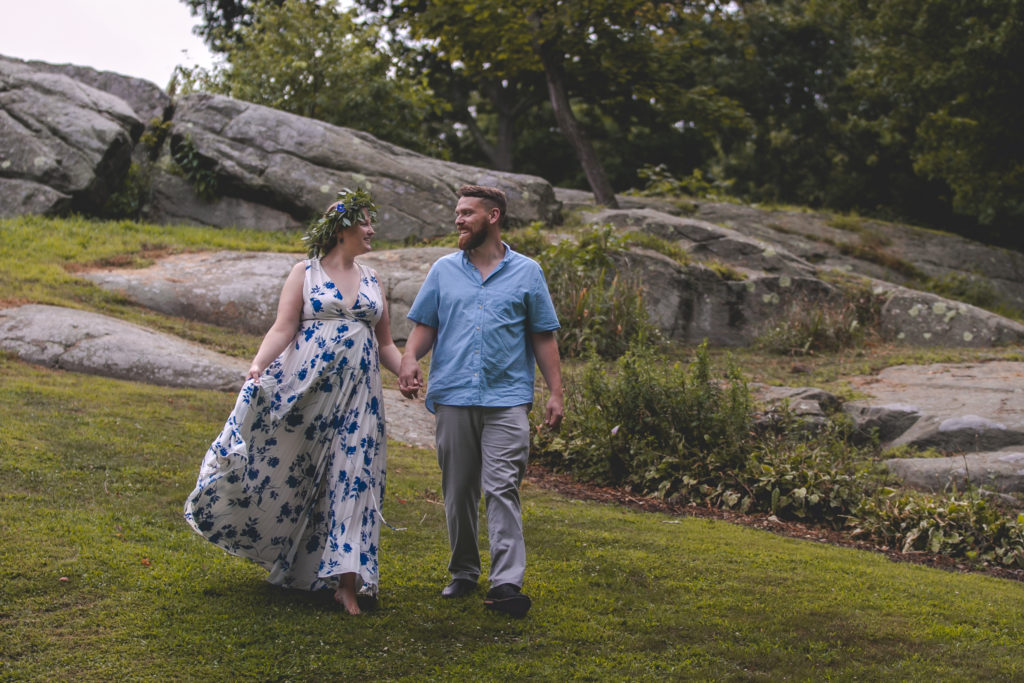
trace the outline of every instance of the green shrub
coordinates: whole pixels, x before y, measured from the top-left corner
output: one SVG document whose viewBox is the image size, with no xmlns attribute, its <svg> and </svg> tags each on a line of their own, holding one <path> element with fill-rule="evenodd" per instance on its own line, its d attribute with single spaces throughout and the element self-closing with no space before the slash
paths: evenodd
<svg viewBox="0 0 1024 683">
<path fill-rule="evenodd" d="M 535 259 L 539 257 L 549 245 L 547 237 L 543 231 L 544 223 L 536 221 L 526 226 L 504 233 L 503 238 L 514 250 Z"/>
<path fill-rule="evenodd" d="M 795 300 L 788 305 L 783 315 L 770 323 L 759 333 L 755 341 L 756 345 L 769 352 L 795 356 L 838 351 L 862 346 L 866 340 L 875 335 L 880 320 L 883 298 L 865 285 L 842 287 L 840 298 L 830 301 Z"/>
<path fill-rule="evenodd" d="M 886 487 L 891 478 L 875 461 L 874 452 L 851 444 L 849 423 L 835 418 L 816 431 L 783 408 L 770 420 L 756 420 L 748 388 L 742 376 L 733 369 L 716 378 L 703 344 L 690 366 L 672 365 L 639 340 L 612 365 L 592 357 L 566 385 L 566 417 L 559 434 L 541 430 L 533 434 L 533 455 L 549 466 L 588 481 L 611 485 L 684 503 L 764 514 L 842 529 L 902 551 L 939 553 L 974 563 L 1024 567 L 1024 516 L 1013 517 L 978 493 L 929 495 Z"/>
<path fill-rule="evenodd" d="M 637 175 L 645 181 L 645 186 L 642 190 L 635 192 L 636 195 L 675 198 L 680 196 L 701 197 L 719 197 L 727 193 L 730 182 L 718 183 L 707 180 L 700 169 L 695 169 L 688 177 L 678 178 L 671 173 L 665 164 L 654 165 L 646 165 L 637 170 Z"/>
<path fill-rule="evenodd" d="M 210 161 L 200 155 L 191 137 L 186 135 L 172 145 L 172 158 L 196 192 L 198 196 L 209 201 L 216 197 L 218 192 L 217 176 L 211 165 Z"/>
<path fill-rule="evenodd" d="M 609 372 L 596 357 L 586 362 L 579 381 L 567 383 L 567 418 L 560 434 L 549 443 L 536 442 L 538 450 L 549 455 L 548 462 L 590 480 L 616 485 L 626 485 L 639 492 L 669 496 L 684 486 L 684 477 L 696 475 L 703 479 L 715 471 L 738 466 L 745 459 L 751 431 L 752 408 L 746 384 L 737 372 L 729 372 L 725 382 L 713 378 L 706 345 L 701 346 L 693 363 L 687 368 L 678 363 L 669 365 L 641 340 L 635 341 Z"/>
<path fill-rule="evenodd" d="M 628 348 L 631 341 L 640 337 L 657 342 L 659 336 L 647 313 L 642 286 L 634 280 L 617 275 L 609 253 L 624 249 L 623 241 L 614 235 L 610 226 L 583 232 L 577 244 L 566 240 L 546 248 L 537 258 L 544 270 L 561 325 L 558 335 L 560 352 L 567 357 L 579 357 L 591 352 L 605 358 L 617 358 Z"/>
<path fill-rule="evenodd" d="M 109 219 L 119 219 L 138 220 L 149 196 L 151 187 L 151 179 L 149 173 L 136 163 L 132 163 L 120 186 L 110 194 L 101 210 L 102 217 Z"/>
<path fill-rule="evenodd" d="M 931 552 L 970 560 L 980 563 L 1024 567 L 1024 516 L 1018 514 L 1015 519 L 976 492 L 947 495 L 935 495 L 905 490 L 885 489 L 862 501 L 855 511 L 855 534 L 872 539 L 902 552 Z"/>
</svg>

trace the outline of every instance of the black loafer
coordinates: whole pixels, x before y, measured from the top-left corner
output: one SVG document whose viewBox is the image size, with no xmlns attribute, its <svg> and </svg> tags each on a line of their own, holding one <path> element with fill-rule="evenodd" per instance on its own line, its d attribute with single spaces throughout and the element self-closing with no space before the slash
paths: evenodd
<svg viewBox="0 0 1024 683">
<path fill-rule="evenodd" d="M 464 597 L 476 591 L 478 584 L 474 581 L 466 579 L 454 579 L 441 592 L 442 598 L 455 598 Z"/>
<path fill-rule="evenodd" d="M 521 592 L 519 587 L 512 584 L 501 584 L 489 590 L 483 604 L 490 609 L 508 614 L 515 618 L 524 618 L 532 604 L 530 598 Z"/>
</svg>

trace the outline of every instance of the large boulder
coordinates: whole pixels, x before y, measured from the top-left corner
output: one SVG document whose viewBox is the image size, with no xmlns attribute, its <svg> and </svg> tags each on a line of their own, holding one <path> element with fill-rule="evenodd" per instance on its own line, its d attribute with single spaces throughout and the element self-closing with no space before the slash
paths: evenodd
<svg viewBox="0 0 1024 683">
<path fill-rule="evenodd" d="M 159 260 L 151 267 L 136 269 L 101 269 L 81 274 L 107 291 L 116 292 L 138 304 L 163 313 L 263 335 L 275 320 L 278 300 L 284 283 L 291 269 L 301 256 L 297 254 L 253 252 L 209 252 L 172 255 Z"/>
<path fill-rule="evenodd" d="M 248 366 L 247 362 L 210 351 L 198 345 L 107 316 L 79 310 L 43 305 L 27 305 L 0 311 L 0 349 L 10 352 L 29 362 L 56 368 L 160 385 L 225 390 L 233 390 L 241 386 Z"/>
<path fill-rule="evenodd" d="M 1019 448 L 1010 448 L 1002 451 L 963 454 L 954 456 L 933 458 L 896 458 L 884 460 L 884 465 L 901 479 L 905 485 L 921 490 L 934 492 L 954 490 L 963 491 L 970 485 L 1001 493 L 1024 493 L 1024 452 Z"/>
<path fill-rule="evenodd" d="M 673 215 L 651 208 L 634 209 L 606 209 L 583 213 L 584 222 L 594 225 L 609 225 L 619 228 L 627 228 L 654 236 L 679 245 L 695 257 L 704 260 L 718 260 L 733 266 L 768 273 L 800 277 L 811 277 L 815 275 L 815 267 L 772 243 L 749 237 L 735 230 L 697 219 Z"/>
<path fill-rule="evenodd" d="M 19 61 L 0 57 L 0 218 L 28 213 L 56 213 L 70 209 L 90 213 L 100 210 L 108 196 L 120 183 L 128 169 L 134 142 L 142 132 L 144 126 L 131 107 L 121 99 L 61 74 L 37 70 Z"/>
<path fill-rule="evenodd" d="M 871 397 L 848 402 L 842 407 L 852 417 L 863 434 L 875 433 L 883 445 L 928 448 L 951 453 L 994 451 L 1024 444 L 1024 362 L 1008 361 L 991 361 L 980 363 L 943 364 L 888 367 L 874 375 L 850 378 L 851 387 Z"/>
<path fill-rule="evenodd" d="M 835 288 L 823 281 L 812 277 L 799 277 L 750 271 L 743 280 L 727 279 L 711 268 L 701 263 L 682 265 L 670 258 L 654 251 L 640 248 L 613 255 L 618 271 L 641 285 L 646 293 L 645 302 L 652 321 L 667 337 L 693 344 L 706 340 L 715 345 L 734 346 L 749 344 L 771 323 L 785 315 L 787 302 L 797 300 L 809 302 L 827 301 L 836 296 Z"/>
<path fill-rule="evenodd" d="M 245 227 L 271 231 L 294 230 L 304 227 L 305 223 L 287 212 L 256 201 L 251 201 L 240 197 L 223 195 L 207 198 L 197 195 L 192 186 L 174 166 L 168 155 L 164 155 L 151 171 L 149 201 L 143 211 L 143 218 L 161 224 L 211 225 L 219 227 Z"/>
<path fill-rule="evenodd" d="M 499 186 L 509 194 L 511 224 L 556 219 L 560 208 L 550 184 L 538 177 L 492 171 L 433 159 L 376 139 L 368 134 L 222 96 L 200 93 L 183 97 L 176 106 L 171 136 L 171 149 L 179 153 L 184 145 L 216 179 L 217 195 L 271 207 L 303 223 L 320 213 L 335 197 L 340 188 L 360 186 L 371 191 L 380 207 L 381 237 L 398 242 L 408 237 L 431 238 L 451 231 L 457 188 L 466 182 Z M 153 221 L 174 221 L 174 198 L 155 197 L 148 214 Z"/>
<path fill-rule="evenodd" d="M 260 335 L 267 331 L 275 319 L 280 292 L 293 265 L 304 256 L 297 254 L 246 252 L 217 252 L 171 255 L 146 268 L 136 269 L 111 268 L 89 271 L 82 275 L 106 290 L 116 292 L 138 304 L 163 313 L 220 325 Z M 377 271 L 382 290 L 388 298 L 392 335 L 399 342 L 405 342 L 412 327 L 406 315 L 433 262 L 454 250 L 448 248 L 424 248 L 375 251 L 359 257 L 359 261 Z"/>
<path fill-rule="evenodd" d="M 800 210 L 769 209 L 735 203 L 700 200 L 694 203 L 693 217 L 737 230 L 748 236 L 774 244 L 821 269 L 845 271 L 888 282 L 906 284 L 922 277 L 940 280 L 951 277 L 977 283 L 983 289 L 988 287 L 1008 305 L 1024 310 L 1024 253 L 983 244 L 957 235 L 900 224 Z"/>
<path fill-rule="evenodd" d="M 1024 325 L 972 305 L 948 300 L 934 294 L 901 288 L 893 288 L 881 310 L 881 332 L 884 339 L 920 346 L 988 347 L 1024 343 Z"/>
<path fill-rule="evenodd" d="M 173 108 L 171 97 L 157 85 L 147 80 L 124 75 L 109 71 L 101 71 L 88 67 L 69 64 L 54 64 L 35 60 L 23 62 L 35 70 L 65 75 L 79 82 L 118 97 L 129 105 L 143 123 L 148 123 L 153 119 L 163 120 L 169 117 Z"/>
</svg>

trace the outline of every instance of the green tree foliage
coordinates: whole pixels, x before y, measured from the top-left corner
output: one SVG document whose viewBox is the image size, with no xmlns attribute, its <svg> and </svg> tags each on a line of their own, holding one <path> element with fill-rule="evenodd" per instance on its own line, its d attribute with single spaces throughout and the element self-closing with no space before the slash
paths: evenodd
<svg viewBox="0 0 1024 683">
<path fill-rule="evenodd" d="M 514 0 L 499 3 L 402 0 L 364 0 L 361 4 L 369 10 L 389 14 L 391 26 L 425 43 L 438 64 L 446 63 L 465 93 L 454 109 L 471 108 L 472 120 L 464 120 L 475 140 L 490 139 L 494 147 L 515 150 L 516 170 L 540 173 L 558 183 L 576 185 L 585 180 L 601 202 L 613 203 L 612 185 L 623 187 L 636 180 L 637 154 L 653 153 L 657 163 L 681 154 L 684 144 L 690 144 L 697 121 L 702 131 L 726 121 L 741 121 L 741 113 L 709 87 L 696 87 L 692 56 L 703 47 L 701 34 L 711 3 L 651 2 L 647 0 L 576 0 L 572 1 Z M 577 157 L 575 167 L 564 164 L 567 152 Z"/>
<path fill-rule="evenodd" d="M 718 57 L 708 63 L 707 82 L 738 101 L 749 116 L 750 128 L 722 135 L 720 158 L 705 160 L 708 177 L 729 181 L 737 195 L 747 200 L 791 202 L 909 220 L 1005 242 L 1021 241 L 1009 231 L 1024 213 L 1024 136 L 1012 113 L 1020 109 L 1024 56 L 1024 1 L 998 0 L 970 3 L 935 0 L 776 0 L 737 1 L 734 12 L 719 15 L 716 25 Z"/>
<path fill-rule="evenodd" d="M 1024 218 L 1024 133 L 1018 115 L 1024 100 L 1024 0 L 980 0 L 976 2 L 949 2 L 945 0 L 859 0 L 853 3 L 859 37 L 857 65 L 850 78 L 861 100 L 873 104 L 859 120 L 879 138 L 880 146 L 906 149 L 915 175 L 942 184 L 955 211 L 989 225 L 1004 226 Z"/>
<path fill-rule="evenodd" d="M 182 0 L 189 8 L 192 15 L 200 18 L 202 22 L 193 29 L 214 52 L 225 52 L 229 46 L 237 42 L 239 29 L 252 24 L 255 16 L 255 7 L 259 4 L 258 0 Z M 271 0 L 270 4 L 281 6 L 285 0 Z"/>
<path fill-rule="evenodd" d="M 188 73 L 193 86 L 334 124 L 365 131 L 395 144 L 427 153 L 441 153 L 440 140 L 425 124 L 444 104 L 432 94 L 422 77 L 415 78 L 395 72 L 393 58 L 383 45 L 378 27 L 358 21 L 352 11 L 340 11 L 334 0 L 322 4 L 297 0 L 272 1 L 261 0 L 252 6 L 252 20 L 236 28 L 236 39 L 224 45 L 227 66 L 213 73 Z"/>
</svg>

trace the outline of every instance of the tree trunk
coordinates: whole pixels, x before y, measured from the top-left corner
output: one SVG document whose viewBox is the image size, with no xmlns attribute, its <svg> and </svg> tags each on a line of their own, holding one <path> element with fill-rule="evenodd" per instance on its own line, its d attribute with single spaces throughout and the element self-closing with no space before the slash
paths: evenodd
<svg viewBox="0 0 1024 683">
<path fill-rule="evenodd" d="M 614 192 L 606 173 L 589 140 L 584 134 L 572 112 L 564 83 L 561 58 L 551 54 L 551 50 L 542 46 L 539 51 L 545 74 L 550 99 L 556 120 L 562 133 L 573 148 L 586 176 L 597 203 L 612 208 L 618 208 Z"/>
</svg>

